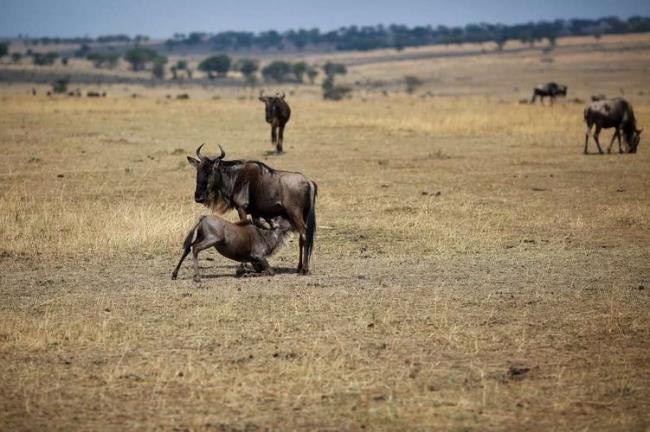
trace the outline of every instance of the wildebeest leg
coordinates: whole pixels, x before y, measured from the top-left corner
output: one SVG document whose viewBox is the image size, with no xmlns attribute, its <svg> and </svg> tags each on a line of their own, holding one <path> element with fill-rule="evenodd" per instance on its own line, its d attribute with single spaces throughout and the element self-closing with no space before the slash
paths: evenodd
<svg viewBox="0 0 650 432">
<path fill-rule="evenodd" d="M 596 129 L 594 135 L 594 139 L 597 145 L 599 153 L 601 154 L 605 153 L 602 150 L 602 149 L 599 142 L 599 135 L 601 131 L 601 127 L 597 125 L 596 124 Z"/>
<path fill-rule="evenodd" d="M 246 210 L 245 209 L 241 207 L 237 207 L 237 209 L 238 215 L 241 221 L 244 221 L 248 219 Z"/>
<path fill-rule="evenodd" d="M 268 275 L 273 275 L 274 273 L 270 266 L 268 262 L 265 258 L 261 258 L 252 262 L 253 267 L 255 271 L 261 274 Z"/>
<path fill-rule="evenodd" d="M 283 152 L 283 136 L 284 126 L 282 125 L 283 126 L 279 126 L 278 136 L 276 148 L 278 154 Z"/>
<path fill-rule="evenodd" d="M 617 129 L 618 144 L 619 150 L 619 154 L 622 154 L 623 152 L 623 150 L 621 144 L 621 136 L 620 129 Z"/>
<path fill-rule="evenodd" d="M 584 154 L 588 154 L 588 144 L 589 138 L 591 134 L 591 130 L 592 126 L 590 123 L 587 127 L 586 133 L 585 135 L 585 139 Z"/>
<path fill-rule="evenodd" d="M 173 280 L 177 279 L 178 272 L 180 268 L 182 263 L 190 252 L 192 248 L 189 248 L 185 249 L 179 261 L 172 274 L 172 278 Z"/>
<path fill-rule="evenodd" d="M 619 129 L 617 128 L 616 127 L 615 132 L 612 137 L 609 145 L 607 149 L 607 153 L 610 154 L 611 154 L 611 148 L 613 145 L 614 141 L 617 137 L 619 133 Z M 619 142 L 619 153 L 620 151 L 620 140 Z"/>
<path fill-rule="evenodd" d="M 271 128 L 271 133 L 272 145 L 276 145 L 277 139 L 277 127 L 274 125 L 272 125 Z"/>
<path fill-rule="evenodd" d="M 309 265 L 305 251 L 304 252 L 306 241 L 306 225 L 301 212 L 293 210 L 294 211 L 289 211 L 287 215 L 292 225 L 299 235 L 299 263 L 297 269 L 298 274 L 308 274 L 309 270 Z"/>
<path fill-rule="evenodd" d="M 217 239 L 211 236 L 201 240 L 194 243 L 192 247 L 193 261 L 194 271 L 195 273 L 193 278 L 194 282 L 200 282 L 201 278 L 200 277 L 198 261 L 198 256 L 199 252 L 208 248 L 214 246 L 217 241 Z"/>
</svg>

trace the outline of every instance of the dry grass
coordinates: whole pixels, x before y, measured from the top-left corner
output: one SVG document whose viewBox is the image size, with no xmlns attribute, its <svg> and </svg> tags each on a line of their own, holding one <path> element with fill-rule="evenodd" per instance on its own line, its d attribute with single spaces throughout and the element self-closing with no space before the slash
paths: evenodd
<svg viewBox="0 0 650 432">
<path fill-rule="evenodd" d="M 552 108 L 517 105 L 517 93 L 503 90 L 502 77 L 507 73 L 511 82 L 534 82 L 537 73 L 505 54 L 489 61 L 496 74 L 461 84 L 477 96 L 421 98 L 370 93 L 338 104 L 315 99 L 316 88 L 300 89 L 290 100 L 294 114 L 286 133 L 286 156 L 273 156 L 259 103 L 229 89 L 219 101 L 209 100 L 212 90 L 192 89 L 191 101 L 166 101 L 163 89 L 137 89 L 146 99 L 118 98 L 120 88 L 109 89 L 109 98 L 99 100 L 28 97 L 20 86 L 1 89 L 0 144 L 3 150 L 0 168 L 0 430 L 135 429 L 218 430 L 296 429 L 317 430 L 550 430 L 645 430 L 648 426 L 650 368 L 647 364 L 649 331 L 650 153 L 643 139 L 638 155 L 582 156 L 582 105 L 563 103 Z M 281 273 L 272 278 L 234 279 L 234 264 L 220 257 L 201 260 L 206 281 L 198 287 L 191 282 L 189 266 L 182 268 L 179 281 L 169 281 L 185 232 L 204 209 L 192 202 L 194 177 L 184 157 L 203 141 L 213 151 L 220 142 L 232 158 L 259 158 L 276 167 L 302 171 L 319 183 L 318 215 L 319 229 L 312 276 L 300 278 L 291 272 L 297 260 L 295 240 L 271 262 Z M 626 88 L 642 126 L 650 124 L 650 103 L 642 91 L 650 58 L 644 51 L 627 53 L 629 61 L 614 72 L 626 79 L 610 86 Z M 578 77 L 578 72 L 624 54 L 608 52 L 597 55 L 568 50 L 550 67 L 560 75 L 572 72 L 578 87 L 595 88 L 606 71 Z M 456 68 L 480 77 L 484 59 L 455 59 Z M 437 63 L 421 60 L 421 73 L 436 74 Z M 403 62 L 371 66 L 392 75 Z M 367 74 L 370 66 L 357 66 L 350 76 Z"/>
</svg>

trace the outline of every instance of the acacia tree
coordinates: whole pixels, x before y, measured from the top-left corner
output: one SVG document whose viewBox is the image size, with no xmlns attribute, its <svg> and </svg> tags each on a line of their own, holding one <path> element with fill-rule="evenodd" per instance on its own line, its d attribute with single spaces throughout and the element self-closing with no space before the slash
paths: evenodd
<svg viewBox="0 0 650 432">
<path fill-rule="evenodd" d="M 297 62 L 292 65 L 293 72 L 296 77 L 296 78 L 300 83 L 304 82 L 304 76 L 307 71 L 310 67 L 304 62 Z"/>
<path fill-rule="evenodd" d="M 226 55 L 219 55 L 205 58 L 198 66 L 199 70 L 203 71 L 207 73 L 210 79 L 215 79 L 215 73 L 217 77 L 225 77 L 230 69 L 231 65 L 231 58 Z"/>
<path fill-rule="evenodd" d="M 288 76 L 292 75 L 292 68 L 291 64 L 283 61 L 274 61 L 262 69 L 262 74 L 266 81 L 271 81 L 282 82 L 287 81 Z"/>
<path fill-rule="evenodd" d="M 137 71 L 141 70 L 145 68 L 147 64 L 152 64 L 156 62 L 159 58 L 163 58 L 155 50 L 148 48 L 136 47 L 126 52 L 124 56 L 125 60 L 130 63 L 133 71 Z"/>
</svg>

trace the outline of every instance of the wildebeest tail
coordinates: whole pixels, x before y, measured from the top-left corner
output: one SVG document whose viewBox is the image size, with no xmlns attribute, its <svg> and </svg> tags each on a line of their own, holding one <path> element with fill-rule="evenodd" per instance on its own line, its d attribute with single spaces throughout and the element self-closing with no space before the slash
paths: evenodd
<svg viewBox="0 0 650 432">
<path fill-rule="evenodd" d="M 306 224 L 306 239 L 305 252 L 307 259 L 311 256 L 313 249 L 316 231 L 316 208 L 315 210 L 317 191 L 317 184 L 311 181 L 309 183 L 309 207 Z"/>
</svg>

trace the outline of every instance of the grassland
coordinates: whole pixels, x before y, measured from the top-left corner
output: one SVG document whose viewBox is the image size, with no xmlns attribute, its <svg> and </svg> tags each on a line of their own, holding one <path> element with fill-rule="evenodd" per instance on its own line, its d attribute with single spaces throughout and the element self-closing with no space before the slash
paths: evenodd
<svg viewBox="0 0 650 432">
<path fill-rule="evenodd" d="M 113 86 L 104 99 L 30 97 L 27 84 L 0 87 L 0 414 L 1 430 L 405 430 L 647 430 L 650 420 L 650 376 L 648 339 L 650 331 L 650 151 L 644 138 L 636 155 L 583 156 L 582 104 L 563 103 L 548 107 L 517 104 L 531 85 L 547 78 L 567 82 L 571 98 L 587 99 L 590 93 L 625 94 L 633 104 L 641 126 L 650 126 L 650 54 L 636 40 L 612 39 L 613 50 L 559 46 L 552 63 L 541 63 L 539 52 L 514 52 L 488 56 L 408 60 L 392 57 L 351 67 L 347 82 L 385 80 L 388 97 L 379 88 L 358 90 L 352 99 L 336 103 L 319 100 L 317 87 L 286 87 L 294 114 L 285 134 L 286 155 L 274 157 L 261 107 L 252 90 L 186 87 L 190 101 L 165 100 L 170 89 Z M 234 278 L 235 264 L 208 252 L 201 261 L 204 283 L 193 284 L 190 266 L 182 267 L 178 282 L 169 280 L 185 232 L 205 209 L 192 201 L 195 174 L 184 158 L 203 142 L 213 152 L 222 143 L 229 158 L 256 158 L 278 168 L 301 171 L 318 183 L 318 236 L 311 276 L 296 276 L 297 246 L 295 239 L 270 262 L 280 273 L 272 278 Z M 413 97 L 396 91 L 402 75 L 416 73 L 426 82 Z"/>
</svg>

